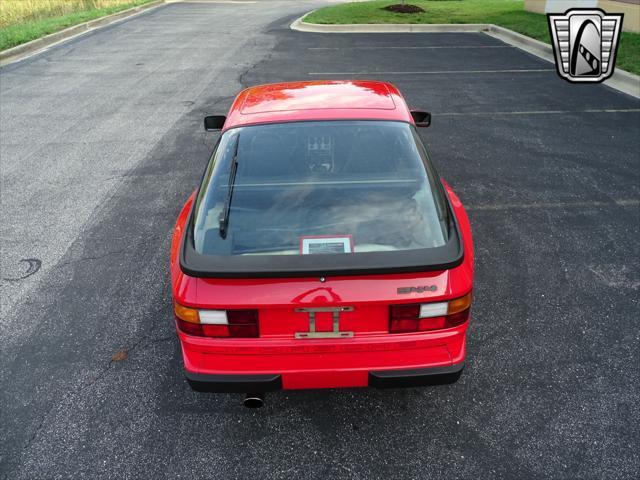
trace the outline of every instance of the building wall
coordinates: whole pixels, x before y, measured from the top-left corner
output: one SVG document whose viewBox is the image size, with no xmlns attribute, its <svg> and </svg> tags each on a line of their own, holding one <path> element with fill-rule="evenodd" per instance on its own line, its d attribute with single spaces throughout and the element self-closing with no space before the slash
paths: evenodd
<svg viewBox="0 0 640 480">
<path fill-rule="evenodd" d="M 541 14 L 545 13 L 546 5 L 546 0 L 525 0 L 524 9 L 528 11 Z"/>
<path fill-rule="evenodd" d="M 537 13 L 563 13 L 570 8 L 600 8 L 609 13 L 624 13 L 623 27 L 623 31 L 640 32 L 640 0 L 525 0 L 525 10 Z"/>
<path fill-rule="evenodd" d="M 639 33 L 640 31 L 640 0 L 628 0 L 624 1 L 616 0 L 599 0 L 598 7 L 603 9 L 604 11 L 612 13 L 624 13 L 623 26 L 622 24 L 623 31 L 629 31 Z"/>
</svg>

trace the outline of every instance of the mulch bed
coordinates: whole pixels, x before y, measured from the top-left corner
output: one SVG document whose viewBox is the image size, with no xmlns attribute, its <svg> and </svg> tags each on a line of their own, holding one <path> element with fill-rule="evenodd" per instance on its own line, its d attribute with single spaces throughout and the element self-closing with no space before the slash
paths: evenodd
<svg viewBox="0 0 640 480">
<path fill-rule="evenodd" d="M 405 4 L 393 4 L 382 8 L 385 10 L 390 11 L 396 13 L 404 13 L 408 14 L 415 13 L 422 13 L 425 11 L 420 7 L 415 5 Z"/>
</svg>

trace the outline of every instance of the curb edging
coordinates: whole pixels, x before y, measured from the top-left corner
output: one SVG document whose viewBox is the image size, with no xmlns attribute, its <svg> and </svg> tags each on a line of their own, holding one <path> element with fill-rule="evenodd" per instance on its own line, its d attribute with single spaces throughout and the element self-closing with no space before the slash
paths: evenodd
<svg viewBox="0 0 640 480">
<path fill-rule="evenodd" d="M 291 23 L 290 28 L 295 31 L 314 33 L 426 33 L 449 32 L 453 33 L 470 32 L 481 32 L 507 43 L 551 63 L 555 63 L 552 46 L 506 28 L 493 24 L 336 24 L 330 25 L 306 23 L 302 20 L 312 12 L 308 12 Z M 640 76 L 616 68 L 612 76 L 602 83 L 611 88 L 640 99 Z"/>
<path fill-rule="evenodd" d="M 125 10 L 69 27 L 65 29 L 5 50 L 0 51 L 0 67 L 22 59 L 56 44 L 60 43 L 73 37 L 78 36 L 94 29 L 108 25 L 124 19 L 161 6 L 166 3 L 166 0 L 155 0 L 155 1 Z"/>
<path fill-rule="evenodd" d="M 293 30 L 311 33 L 424 33 L 447 32 L 476 32 L 489 30 L 492 24 L 335 24 L 331 25 L 317 24 L 311 24 L 301 21 L 302 17 L 295 20 L 289 27 Z"/>
<path fill-rule="evenodd" d="M 511 45 L 515 46 L 549 62 L 555 64 L 555 61 L 552 47 L 548 44 L 503 27 L 492 24 L 490 28 L 486 33 L 491 36 Z"/>
</svg>

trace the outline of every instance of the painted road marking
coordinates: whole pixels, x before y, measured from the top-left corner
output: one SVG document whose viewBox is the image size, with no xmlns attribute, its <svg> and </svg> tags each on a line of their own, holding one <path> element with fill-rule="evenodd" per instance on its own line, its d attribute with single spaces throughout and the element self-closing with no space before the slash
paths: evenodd
<svg viewBox="0 0 640 480">
<path fill-rule="evenodd" d="M 429 71 L 382 71 L 360 72 L 311 72 L 307 74 L 313 76 L 334 75 L 407 75 L 450 74 L 476 74 L 499 73 L 526 73 L 549 72 L 555 72 L 555 69 L 508 69 L 506 70 L 473 70 Z"/>
<path fill-rule="evenodd" d="M 432 112 L 432 115 L 443 116 L 482 116 L 489 115 L 487 116 L 503 115 L 527 115 L 550 114 L 569 114 L 592 113 L 635 113 L 640 112 L 640 108 L 632 109 L 596 109 L 574 110 L 552 110 L 530 111 L 501 111 L 493 112 L 489 111 L 481 112 Z"/>
<path fill-rule="evenodd" d="M 445 46 L 364 46 L 342 47 L 308 47 L 308 50 L 370 50 L 393 49 L 401 50 L 402 49 L 465 49 L 488 48 L 517 48 L 511 45 L 461 45 L 459 46 L 451 45 Z"/>
<path fill-rule="evenodd" d="M 489 211 L 512 210 L 545 209 L 585 208 L 594 207 L 610 207 L 614 206 L 625 207 L 635 207 L 640 205 L 640 199 L 621 199 L 607 202 L 602 201 L 567 202 L 516 204 L 492 204 L 472 206 L 466 206 L 465 208 L 470 211 Z"/>
</svg>

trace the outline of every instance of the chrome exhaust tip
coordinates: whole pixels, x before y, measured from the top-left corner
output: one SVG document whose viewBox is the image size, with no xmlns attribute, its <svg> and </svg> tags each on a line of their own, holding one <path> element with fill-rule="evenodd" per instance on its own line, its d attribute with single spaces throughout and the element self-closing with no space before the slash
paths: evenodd
<svg viewBox="0 0 640 480">
<path fill-rule="evenodd" d="M 257 394 L 253 393 L 251 394 L 247 394 L 243 402 L 245 407 L 253 409 L 262 407 L 264 403 L 264 394 Z"/>
</svg>

